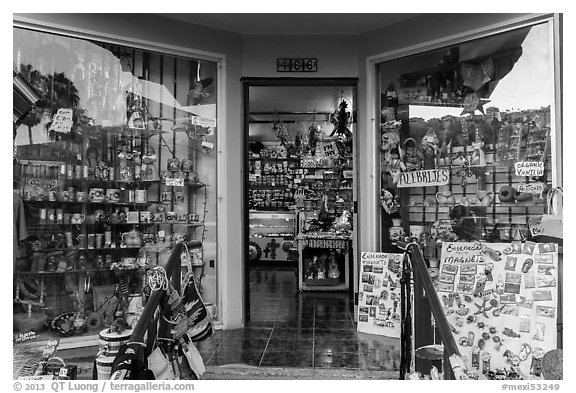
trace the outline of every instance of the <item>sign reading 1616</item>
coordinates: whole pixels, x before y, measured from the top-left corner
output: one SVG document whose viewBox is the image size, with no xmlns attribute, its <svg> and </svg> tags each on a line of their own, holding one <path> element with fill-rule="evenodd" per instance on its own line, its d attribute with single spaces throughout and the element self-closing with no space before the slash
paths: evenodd
<svg viewBox="0 0 576 393">
<path fill-rule="evenodd" d="M 277 72 L 317 72 L 317 58 L 277 58 Z"/>
</svg>

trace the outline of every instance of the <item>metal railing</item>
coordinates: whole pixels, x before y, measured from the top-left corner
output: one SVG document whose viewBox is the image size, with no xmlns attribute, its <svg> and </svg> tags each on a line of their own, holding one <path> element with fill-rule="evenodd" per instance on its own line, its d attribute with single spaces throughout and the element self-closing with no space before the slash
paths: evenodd
<svg viewBox="0 0 576 393">
<path fill-rule="evenodd" d="M 402 286 L 402 309 L 404 313 L 402 326 L 401 345 L 402 350 L 401 361 L 400 379 L 405 379 L 406 373 L 410 373 L 410 361 L 412 357 L 411 343 L 412 337 L 412 322 L 410 298 L 411 278 L 413 278 L 414 288 L 414 345 L 416 349 L 435 344 L 435 338 L 437 333 L 443 346 L 443 360 L 442 367 L 445 379 L 461 379 L 467 377 L 461 368 L 463 364 L 460 353 L 436 290 L 433 285 L 427 266 L 421 251 L 416 243 L 397 242 L 397 246 L 405 251 L 407 257 L 404 264 L 403 275 L 401 282 Z M 422 364 L 418 364 L 418 357 L 415 361 L 415 369 L 422 368 Z M 427 373 L 431 370 L 416 370 Z"/>
</svg>

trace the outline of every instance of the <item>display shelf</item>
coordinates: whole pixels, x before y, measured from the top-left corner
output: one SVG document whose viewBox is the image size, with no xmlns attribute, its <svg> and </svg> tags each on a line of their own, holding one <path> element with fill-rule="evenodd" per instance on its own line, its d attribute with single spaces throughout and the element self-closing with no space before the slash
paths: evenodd
<svg viewBox="0 0 576 393">
<path fill-rule="evenodd" d="M 252 189 L 256 189 L 260 190 L 260 189 L 264 190 L 269 189 L 283 191 L 292 189 L 290 186 L 286 185 L 281 185 L 277 186 L 273 185 L 262 185 L 250 184 L 250 186 Z"/>
<path fill-rule="evenodd" d="M 290 234 L 281 233 L 279 234 L 259 234 L 255 235 L 251 234 L 250 237 L 253 238 L 261 238 L 259 237 L 265 238 L 263 237 L 272 238 L 282 238 L 285 240 L 292 240 L 296 237 L 295 236 Z"/>
<path fill-rule="evenodd" d="M 71 269 L 52 271 L 23 272 L 21 271 L 14 273 L 17 275 L 42 275 L 78 273 L 99 272 L 116 272 L 129 271 L 133 271 L 144 268 L 148 268 L 145 266 L 143 267 L 117 268 L 111 269 L 100 269 L 96 268 L 80 269 Z"/>
<path fill-rule="evenodd" d="M 129 251 L 142 249 L 144 247 L 123 247 L 117 246 L 119 247 L 109 247 L 91 248 L 85 247 L 79 248 L 81 247 L 69 248 L 49 248 L 33 250 L 30 250 L 30 252 L 37 253 L 64 252 L 83 251 L 118 251 L 125 250 Z"/>
<path fill-rule="evenodd" d="M 24 204 L 37 205 L 55 206 L 62 205 L 67 205 L 82 206 L 86 205 L 91 206 L 114 206 L 137 207 L 145 207 L 149 206 L 152 202 L 119 202 L 97 201 L 89 201 L 85 202 L 73 201 L 60 201 L 38 200 L 23 200 Z"/>
<path fill-rule="evenodd" d="M 79 224 L 75 223 L 48 223 L 30 224 L 26 227 L 29 231 L 33 231 L 47 229 L 58 229 L 64 227 L 72 226 L 79 227 L 81 226 L 86 227 L 94 227 L 109 226 L 113 228 L 116 227 L 135 226 L 133 225 L 142 226 L 147 226 L 163 224 L 168 222 L 148 222 L 130 223 L 124 222 L 112 223 L 108 221 L 101 221 L 99 222 L 89 222 L 91 223 L 84 222 Z"/>
</svg>

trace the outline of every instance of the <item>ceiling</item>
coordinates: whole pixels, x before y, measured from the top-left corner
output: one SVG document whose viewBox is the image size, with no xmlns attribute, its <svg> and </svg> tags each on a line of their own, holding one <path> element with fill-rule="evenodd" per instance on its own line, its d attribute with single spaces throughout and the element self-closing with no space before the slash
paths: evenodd
<svg viewBox="0 0 576 393">
<path fill-rule="evenodd" d="M 201 25 L 247 35 L 314 35 L 345 34 L 354 35 L 392 25 L 420 15 L 416 13 L 392 13 L 388 14 L 378 13 L 331 13 L 310 13 L 306 14 L 290 13 L 242 13 L 238 14 L 210 13 L 164 13 L 159 15 L 193 24 Z"/>
</svg>

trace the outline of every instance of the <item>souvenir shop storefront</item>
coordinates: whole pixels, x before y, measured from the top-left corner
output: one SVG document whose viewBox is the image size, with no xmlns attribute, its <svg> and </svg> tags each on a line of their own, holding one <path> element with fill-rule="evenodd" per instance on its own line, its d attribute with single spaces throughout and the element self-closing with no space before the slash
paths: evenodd
<svg viewBox="0 0 576 393">
<path fill-rule="evenodd" d="M 15 378 L 37 377 L 75 379 L 75 370 L 52 360 L 63 346 L 96 346 L 94 379 L 145 379 L 133 367 L 139 355 L 166 360 L 153 337 L 172 341 L 180 363 L 179 370 L 155 370 L 155 379 L 198 379 L 205 368 L 194 342 L 208 340 L 215 329 L 241 328 L 248 308 L 246 270 L 253 253 L 264 258 L 263 227 L 271 226 L 269 208 L 285 210 L 279 218 L 293 226 L 288 248 L 276 247 L 274 253 L 297 261 L 298 291 L 346 291 L 353 300 L 356 331 L 401 339 L 402 345 L 400 379 L 557 379 L 561 374 L 562 320 L 562 129 L 560 63 L 560 18 L 553 14 L 486 19 L 469 17 L 476 29 L 455 25 L 428 38 L 417 34 L 390 42 L 391 27 L 357 35 L 356 55 L 334 62 L 328 45 L 318 52 L 317 75 L 280 69 L 281 49 L 254 51 L 259 38 L 213 34 L 202 43 L 198 33 L 188 44 L 174 31 L 178 47 L 157 43 L 159 31 L 126 26 L 125 40 L 116 26 L 93 23 L 87 32 L 70 32 L 82 20 L 16 17 L 14 26 L 13 289 Z M 296 110 L 283 117 L 275 108 L 249 109 L 240 89 L 251 83 L 258 88 L 258 77 L 285 79 L 279 85 L 288 90 L 290 77 L 306 88 L 306 77 L 333 81 L 337 104 L 324 113 L 308 107 L 306 123 L 321 123 L 336 135 L 291 132 L 290 121 L 300 121 Z M 273 135 L 256 153 L 253 130 L 267 127 Z M 32 368 L 16 361 L 23 347 L 37 354 Z M 408 22 L 434 25 L 444 14 Z M 144 342 L 126 355 L 126 342 Z M 324 225 L 320 236 L 309 227 Z M 268 190 L 281 183 L 281 195 Z M 298 158 L 286 147 L 299 146 Z M 258 67 L 273 62 L 275 71 Z"/>
</svg>

